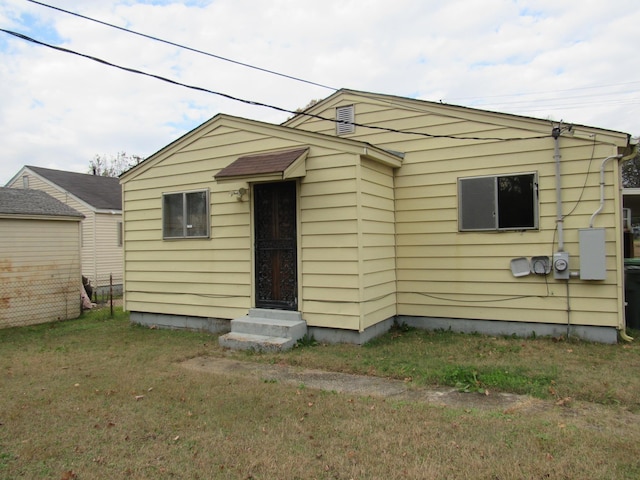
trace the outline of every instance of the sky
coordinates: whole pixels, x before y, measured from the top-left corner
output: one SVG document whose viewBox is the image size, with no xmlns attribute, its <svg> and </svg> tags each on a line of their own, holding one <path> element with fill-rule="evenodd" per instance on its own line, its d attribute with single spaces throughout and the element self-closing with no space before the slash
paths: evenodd
<svg viewBox="0 0 640 480">
<path fill-rule="evenodd" d="M 390 0 L 53 0 L 36 3 L 28 0 L 0 0 L 0 28 L 118 65 L 229 96 L 294 111 L 343 87 L 591 126 L 640 135 L 640 3 L 636 0 Z M 113 157 L 120 153 L 147 157 L 220 112 L 278 124 L 291 116 L 276 109 L 256 106 L 111 67 L 86 58 L 39 45 L 0 31 L 0 186 L 5 185 L 24 164 L 87 173 L 94 156 Z M 67 13 L 61 9 L 193 49 L 160 42 Z"/>
</svg>

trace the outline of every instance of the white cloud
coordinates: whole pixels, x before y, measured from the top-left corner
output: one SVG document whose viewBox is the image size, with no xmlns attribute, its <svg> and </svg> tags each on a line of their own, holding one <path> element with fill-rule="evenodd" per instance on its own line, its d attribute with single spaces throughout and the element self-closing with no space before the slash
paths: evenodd
<svg viewBox="0 0 640 480">
<path fill-rule="evenodd" d="M 50 0 L 58 7 L 229 58 L 326 85 L 422 98 L 545 118 L 550 117 L 638 134 L 640 128 L 634 112 L 640 103 L 640 64 L 634 60 L 639 42 L 640 6 L 635 0 L 560 2 L 556 0 L 359 1 L 351 0 L 274 0 L 267 2 L 232 0 L 170 2 Z M 288 115 L 248 105 L 110 68 L 88 60 L 34 45 L 0 32 L 0 127 L 3 143 L 0 165 L 0 184 L 4 184 L 24 163 L 84 171 L 95 154 L 113 154 L 122 151 L 147 156 L 220 111 L 278 123 Z M 0 28 L 17 31 L 73 50 L 197 86 L 294 110 L 330 94 L 329 90 L 265 73 L 139 37 L 22 0 L 7 0 L 0 5 Z"/>
</svg>

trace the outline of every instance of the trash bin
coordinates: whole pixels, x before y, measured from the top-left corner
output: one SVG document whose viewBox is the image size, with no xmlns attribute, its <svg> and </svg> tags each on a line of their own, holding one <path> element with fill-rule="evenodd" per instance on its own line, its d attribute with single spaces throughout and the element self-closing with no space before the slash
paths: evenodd
<svg viewBox="0 0 640 480">
<path fill-rule="evenodd" d="M 625 259 L 625 295 L 626 307 L 625 312 L 626 322 L 626 326 L 633 329 L 640 330 L 640 258 Z"/>
</svg>

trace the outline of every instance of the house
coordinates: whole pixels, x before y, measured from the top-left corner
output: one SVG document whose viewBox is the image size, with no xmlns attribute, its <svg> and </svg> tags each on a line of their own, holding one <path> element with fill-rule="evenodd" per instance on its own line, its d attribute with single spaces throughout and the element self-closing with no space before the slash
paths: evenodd
<svg viewBox="0 0 640 480">
<path fill-rule="evenodd" d="M 7 183 L 6 187 L 37 189 L 45 192 L 82 213 L 85 217 L 82 223 L 82 275 L 88 278 L 94 287 L 105 287 L 109 285 L 111 276 L 114 285 L 121 285 L 123 272 L 122 231 L 122 196 L 119 180 L 114 178 L 57 170 L 33 166 L 25 166 Z"/>
<path fill-rule="evenodd" d="M 273 316 L 292 311 L 306 324 L 307 333 L 322 341 L 365 342 L 397 322 L 424 328 L 520 335 L 573 335 L 610 344 L 625 333 L 623 255 L 619 163 L 632 152 L 629 135 L 620 132 L 399 97 L 342 89 L 280 126 L 219 114 L 122 175 L 125 228 L 125 306 L 134 322 L 177 328 L 229 329 L 244 316 Z"/>
<path fill-rule="evenodd" d="M 80 223 L 84 215 L 43 192 L 29 189 L 15 189 L 0 187 L 0 327 L 19 326 L 76 318 L 80 315 L 81 281 L 80 258 Z"/>
</svg>

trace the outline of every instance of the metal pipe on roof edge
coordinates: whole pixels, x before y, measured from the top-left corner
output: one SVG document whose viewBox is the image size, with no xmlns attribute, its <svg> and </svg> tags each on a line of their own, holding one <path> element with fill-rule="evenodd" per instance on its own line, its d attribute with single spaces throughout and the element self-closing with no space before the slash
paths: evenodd
<svg viewBox="0 0 640 480">
<path fill-rule="evenodd" d="M 613 159 L 620 159 L 624 156 L 621 154 L 606 157 L 602 162 L 600 170 L 600 203 L 599 207 L 592 215 L 590 219 L 589 228 L 593 228 L 593 224 L 596 216 L 601 212 L 604 207 L 604 200 L 605 202 L 604 193 L 604 185 L 605 187 L 604 174 L 605 176 L 604 170 L 607 162 Z"/>
</svg>

